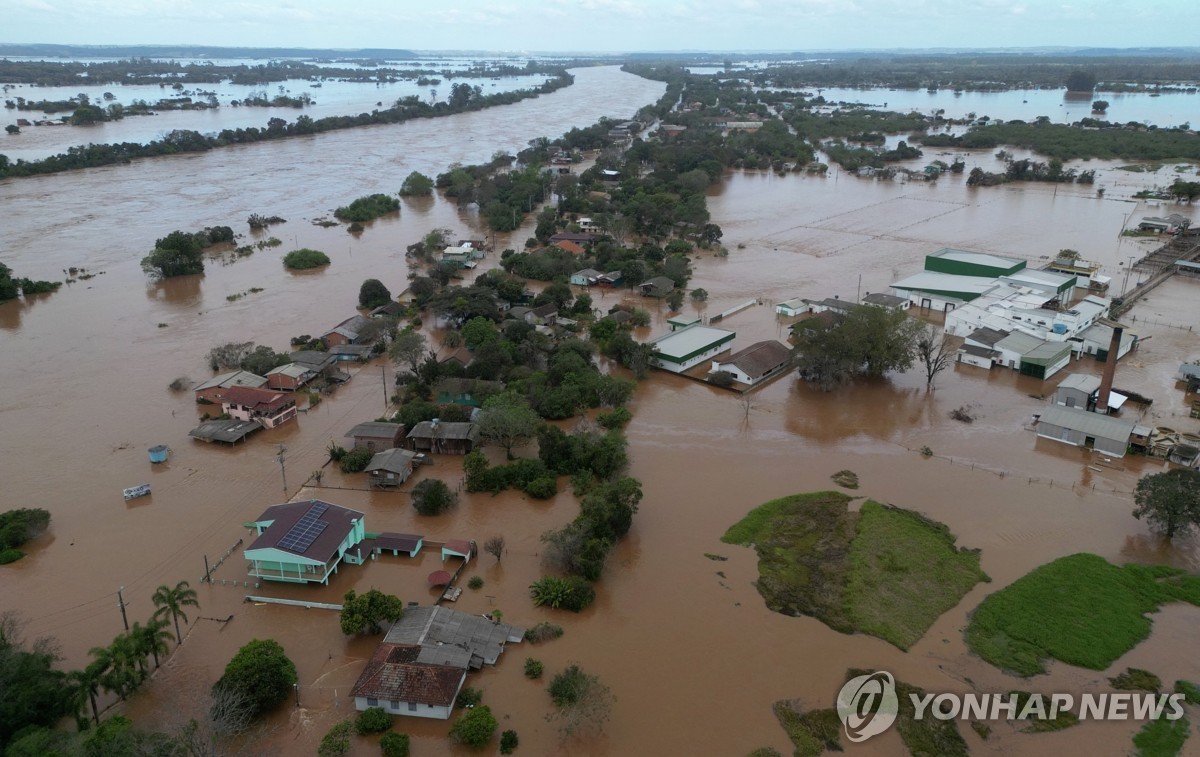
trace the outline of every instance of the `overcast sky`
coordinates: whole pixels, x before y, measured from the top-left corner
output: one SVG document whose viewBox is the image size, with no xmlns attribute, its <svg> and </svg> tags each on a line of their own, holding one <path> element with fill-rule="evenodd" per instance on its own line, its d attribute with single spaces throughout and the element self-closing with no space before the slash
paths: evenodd
<svg viewBox="0 0 1200 757">
<path fill-rule="evenodd" d="M 0 0 L 0 42 L 83 44 L 185 44 L 330 48 L 374 47 L 425 50 L 559 51 L 564 52 L 698 50 L 723 51 L 957 47 L 1100 46 L 1111 47 L 1184 46 L 1197 44 L 1194 33 L 1200 26 L 1200 3 L 1196 0 L 349 0 L 284 0 L 278 3 L 249 0 Z"/>
</svg>

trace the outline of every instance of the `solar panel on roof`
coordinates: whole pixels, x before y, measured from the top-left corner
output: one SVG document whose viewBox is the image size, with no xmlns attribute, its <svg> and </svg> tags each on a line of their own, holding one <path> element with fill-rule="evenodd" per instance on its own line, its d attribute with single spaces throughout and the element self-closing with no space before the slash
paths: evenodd
<svg viewBox="0 0 1200 757">
<path fill-rule="evenodd" d="M 316 502 L 278 542 L 277 547 L 301 554 L 306 551 L 327 527 L 328 523 L 318 519 L 328 508 L 328 505 Z"/>
</svg>

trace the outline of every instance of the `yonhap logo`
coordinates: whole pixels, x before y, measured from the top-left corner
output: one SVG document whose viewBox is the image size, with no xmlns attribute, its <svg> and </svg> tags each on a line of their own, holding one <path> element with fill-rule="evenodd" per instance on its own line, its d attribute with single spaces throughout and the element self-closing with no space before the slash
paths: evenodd
<svg viewBox="0 0 1200 757">
<path fill-rule="evenodd" d="M 837 700 L 837 710 L 849 742 L 861 742 L 885 731 L 896 721 L 898 709 L 898 702 L 894 677 L 886 671 L 879 671 L 871 674 L 854 677 L 841 688 Z"/>
</svg>

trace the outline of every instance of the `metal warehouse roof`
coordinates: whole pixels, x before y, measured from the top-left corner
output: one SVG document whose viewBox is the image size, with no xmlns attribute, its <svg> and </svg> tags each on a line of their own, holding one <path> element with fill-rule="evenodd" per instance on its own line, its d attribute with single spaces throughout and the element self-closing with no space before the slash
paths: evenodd
<svg viewBox="0 0 1200 757">
<path fill-rule="evenodd" d="M 953 292 L 976 296 L 981 295 L 991 290 L 998 285 L 996 279 L 983 277 L 952 274 L 929 271 L 923 271 L 896 282 L 890 286 L 895 289 L 940 292 Z"/>
<path fill-rule="evenodd" d="M 1011 268 L 1015 265 L 1021 265 L 1025 262 L 1019 259 L 1003 257 L 985 253 L 962 250 L 951 248 L 945 248 L 928 256 L 932 257 L 955 261 L 969 264 L 994 267 L 1006 269 Z"/>
<path fill-rule="evenodd" d="M 686 356 L 735 336 L 735 332 L 728 330 L 697 324 L 677 331 L 668 333 L 652 340 L 648 343 L 653 345 L 657 348 L 659 355 L 678 358 Z"/>
<path fill-rule="evenodd" d="M 1040 415 L 1039 423 L 1047 423 L 1083 433 L 1087 435 L 1108 439 L 1123 440 L 1128 439 L 1135 426 L 1134 422 L 1073 408 L 1058 406 L 1052 406 L 1045 409 Z"/>
</svg>

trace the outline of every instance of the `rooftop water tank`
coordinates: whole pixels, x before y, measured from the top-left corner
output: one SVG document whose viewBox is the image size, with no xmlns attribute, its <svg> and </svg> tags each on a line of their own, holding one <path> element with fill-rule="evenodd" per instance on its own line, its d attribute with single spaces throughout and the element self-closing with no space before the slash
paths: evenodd
<svg viewBox="0 0 1200 757">
<path fill-rule="evenodd" d="M 1064 334 L 1067 332 L 1067 328 L 1066 324 L 1059 323 L 1055 323 L 1052 327 L 1053 333 L 1058 334 Z"/>
</svg>

